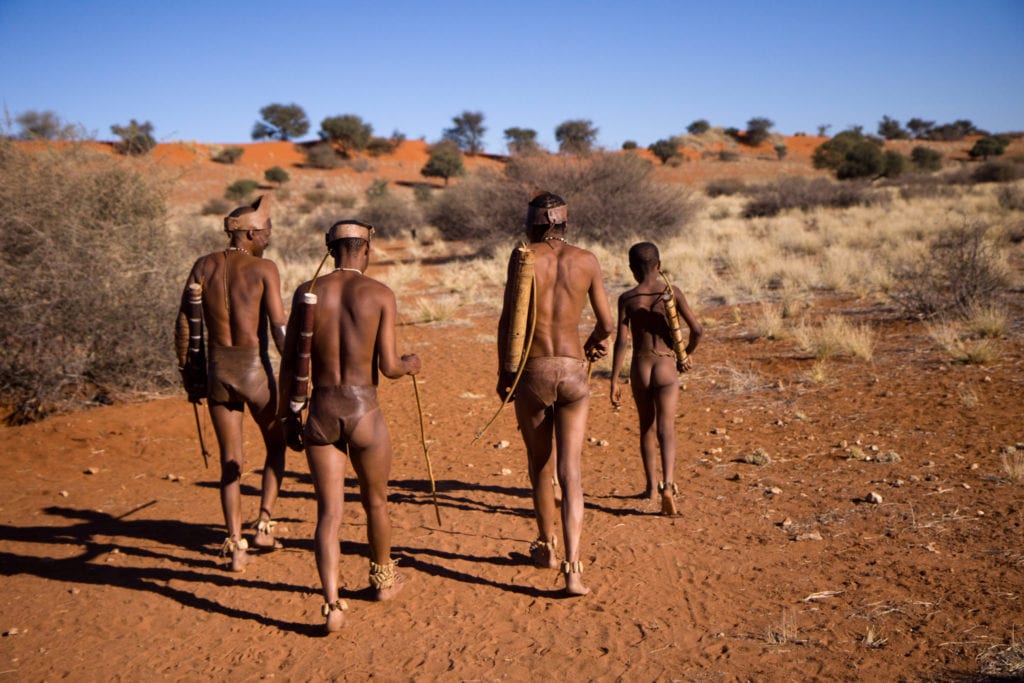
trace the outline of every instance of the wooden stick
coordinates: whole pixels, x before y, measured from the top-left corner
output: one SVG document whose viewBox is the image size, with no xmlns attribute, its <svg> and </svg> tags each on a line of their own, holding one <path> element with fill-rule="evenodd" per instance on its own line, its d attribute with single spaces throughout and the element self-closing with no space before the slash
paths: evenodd
<svg viewBox="0 0 1024 683">
<path fill-rule="evenodd" d="M 416 376 L 412 375 L 414 391 L 418 413 L 422 448 L 426 462 L 429 479 L 430 479 L 431 489 L 438 525 L 442 524 L 440 511 L 437 499 L 436 486 L 425 436 L 424 418 L 420 398 L 418 387 L 418 382 Z"/>
</svg>

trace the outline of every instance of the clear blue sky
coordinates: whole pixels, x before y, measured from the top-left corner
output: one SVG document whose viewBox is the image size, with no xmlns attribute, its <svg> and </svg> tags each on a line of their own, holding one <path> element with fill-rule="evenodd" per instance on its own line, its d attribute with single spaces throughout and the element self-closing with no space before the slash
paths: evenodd
<svg viewBox="0 0 1024 683">
<path fill-rule="evenodd" d="M 112 139 L 110 125 L 149 120 L 159 141 L 247 142 L 262 105 L 275 102 L 300 104 L 311 121 L 310 140 L 326 116 L 357 113 L 381 136 L 398 129 L 411 139 L 437 140 L 462 110 L 484 112 L 486 151 L 505 152 L 504 128 L 534 128 L 542 145 L 554 150 L 554 128 L 567 119 L 590 119 L 599 130 L 598 144 L 616 150 L 627 139 L 643 145 L 682 132 L 697 118 L 718 126 L 743 128 L 750 117 L 769 117 L 779 133 L 814 132 L 827 123 L 832 134 L 856 124 L 873 133 L 884 114 L 904 122 L 914 116 L 942 124 L 965 118 L 992 132 L 1024 131 L 1024 0 L 709 1 L 625 0 L 489 2 L 485 0 L 267 1 L 0 0 L 0 99 L 10 119 L 28 110 L 50 110 L 103 139 Z"/>
</svg>

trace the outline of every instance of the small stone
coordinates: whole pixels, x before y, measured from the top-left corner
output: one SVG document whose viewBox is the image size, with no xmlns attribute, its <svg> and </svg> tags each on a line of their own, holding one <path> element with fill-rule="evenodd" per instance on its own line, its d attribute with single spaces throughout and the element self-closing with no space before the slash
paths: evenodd
<svg viewBox="0 0 1024 683">
<path fill-rule="evenodd" d="M 69 495 L 68 491 L 64 490 L 60 490 L 58 494 L 62 497 L 68 497 Z"/>
<path fill-rule="evenodd" d="M 84 472 L 84 474 L 90 475 L 94 475 L 99 473 L 99 468 L 93 467 L 88 467 Z"/>
<path fill-rule="evenodd" d="M 731 420 L 733 424 L 742 424 L 743 422 L 743 418 L 741 417 L 737 416 L 732 418 L 732 420 Z"/>
<path fill-rule="evenodd" d="M 977 463 L 972 463 L 970 467 L 971 470 L 975 470 L 979 469 L 980 465 Z"/>
<path fill-rule="evenodd" d="M 893 451 L 885 451 L 876 457 L 876 461 L 886 463 L 892 463 L 899 462 L 903 459 L 897 452 Z"/>
<path fill-rule="evenodd" d="M 602 439 L 597 442 L 597 446 L 602 447 L 607 447 L 610 443 L 606 440 Z"/>
<path fill-rule="evenodd" d="M 715 427 L 710 430 L 711 435 L 723 435 L 727 433 L 727 431 L 725 428 Z"/>
<path fill-rule="evenodd" d="M 787 517 L 781 523 L 781 527 L 786 528 L 792 526 L 794 523 L 792 519 Z"/>
<path fill-rule="evenodd" d="M 16 635 L 17 635 L 21 632 L 20 631 L 17 627 L 14 627 L 4 632 L 3 635 L 5 637 Z"/>
<path fill-rule="evenodd" d="M 510 442 L 506 440 L 502 440 L 493 445 L 495 449 L 504 449 L 510 447 Z"/>
<path fill-rule="evenodd" d="M 820 533 L 816 531 L 809 532 L 800 534 L 798 534 L 795 538 L 796 541 L 822 541 L 823 539 Z"/>
<path fill-rule="evenodd" d="M 970 485 L 966 483 L 962 483 L 962 487 L 965 489 L 971 489 L 971 487 Z"/>
<path fill-rule="evenodd" d="M 738 473 L 733 473 L 729 475 L 724 478 L 728 481 L 739 481 L 741 477 L 742 476 Z"/>
<path fill-rule="evenodd" d="M 744 461 L 749 464 L 760 466 L 766 465 L 770 463 L 771 459 L 768 453 L 763 448 L 759 448 L 744 457 Z"/>
<path fill-rule="evenodd" d="M 764 495 L 770 497 L 782 494 L 782 489 L 777 487 L 770 487 L 764 490 Z"/>
<path fill-rule="evenodd" d="M 509 468 L 502 468 L 501 473 L 501 475 L 506 476 L 511 475 L 513 471 Z"/>
<path fill-rule="evenodd" d="M 874 492 L 869 492 L 866 497 L 867 502 L 874 504 L 881 504 L 883 499 L 878 493 Z"/>
<path fill-rule="evenodd" d="M 588 437 L 587 441 L 592 444 L 596 442 L 597 440 L 596 438 L 591 436 L 592 437 Z"/>
</svg>

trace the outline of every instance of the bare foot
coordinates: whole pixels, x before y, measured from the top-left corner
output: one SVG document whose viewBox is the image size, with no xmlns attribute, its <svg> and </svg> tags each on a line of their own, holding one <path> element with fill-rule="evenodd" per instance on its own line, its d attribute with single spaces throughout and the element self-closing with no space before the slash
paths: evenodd
<svg viewBox="0 0 1024 683">
<path fill-rule="evenodd" d="M 582 579 L 583 566 L 581 561 L 571 562 L 562 562 L 561 568 L 564 574 L 566 583 L 565 588 L 565 593 L 570 596 L 582 596 L 590 593 L 590 588 L 583 584 Z"/>
<path fill-rule="evenodd" d="M 661 514 L 665 516 L 677 516 L 679 513 L 676 505 L 675 496 L 677 492 L 677 486 L 673 483 L 669 483 L 661 486 Z"/>
<path fill-rule="evenodd" d="M 227 567 L 229 571 L 237 573 L 243 572 L 250 559 L 247 552 L 248 545 L 247 541 L 243 538 L 236 539 L 232 537 L 228 537 L 222 546 L 221 553 L 222 556 L 230 556 L 231 560 Z"/>
<path fill-rule="evenodd" d="M 371 562 L 370 581 L 371 585 L 375 590 L 375 600 L 383 602 L 392 599 L 404 589 L 405 578 L 395 567 L 396 563 L 393 561 L 387 564 L 378 564 Z"/>
<path fill-rule="evenodd" d="M 322 608 L 322 613 L 326 620 L 324 628 L 326 633 L 334 633 L 340 631 L 344 624 L 345 620 L 344 611 L 348 609 L 345 601 L 339 599 L 331 603 L 325 603 Z"/>
<path fill-rule="evenodd" d="M 548 568 L 553 569 L 558 567 L 559 565 L 555 555 L 556 544 L 555 537 L 552 536 L 551 540 L 547 542 L 538 539 L 530 544 L 530 557 L 535 567 L 542 568 Z"/>
<path fill-rule="evenodd" d="M 256 532 L 253 539 L 253 545 L 258 548 L 273 550 L 280 549 L 284 546 L 273 535 L 273 528 L 277 523 L 269 519 L 260 519 L 256 525 Z"/>
</svg>

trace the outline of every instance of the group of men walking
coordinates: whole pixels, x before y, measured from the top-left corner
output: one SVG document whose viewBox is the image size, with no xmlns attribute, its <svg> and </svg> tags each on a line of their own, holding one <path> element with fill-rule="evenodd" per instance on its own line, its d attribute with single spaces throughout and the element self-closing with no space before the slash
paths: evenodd
<svg viewBox="0 0 1024 683">
<path fill-rule="evenodd" d="M 207 400 L 220 450 L 222 503 L 228 535 L 222 547 L 232 571 L 243 571 L 249 558 L 241 517 L 242 419 L 246 405 L 261 432 L 267 453 L 253 545 L 263 548 L 281 547 L 273 532 L 272 512 L 283 478 L 286 445 L 305 450 L 317 498 L 316 561 L 323 589 L 326 631 L 340 630 L 347 607 L 338 590 L 345 453 L 357 474 L 371 555 L 369 580 L 378 600 L 391 599 L 405 583 L 391 556 L 391 525 L 386 502 L 392 455 L 390 436 L 375 394 L 380 374 L 392 379 L 420 372 L 421 360 L 414 354 L 397 354 L 395 294 L 385 285 L 367 276 L 373 227 L 347 219 L 333 224 L 324 238 L 335 269 L 298 286 L 286 321 L 276 264 L 262 257 L 273 231 L 265 196 L 225 217 L 228 248 L 198 258 L 187 279 L 176 326 L 178 362 L 190 401 Z M 610 398 L 619 405 L 619 379 L 630 337 L 634 340 L 630 384 L 641 421 L 641 448 L 647 484 L 644 496 L 660 503 L 663 514 L 675 514 L 674 427 L 679 372 L 688 370 L 702 331 L 679 289 L 659 287 L 660 260 L 656 246 L 644 242 L 630 249 L 630 267 L 639 284 L 619 298 L 618 324 L 613 318 L 596 256 L 569 243 L 566 236 L 568 208 L 561 196 L 541 192 L 527 205 L 526 234 L 532 268 L 530 338 L 516 373 L 499 361 L 498 396 L 513 403 L 527 453 L 538 537 L 530 546 L 531 561 L 539 567 L 560 568 L 568 595 L 586 595 L 580 545 L 584 504 L 581 479 L 581 456 L 589 404 L 590 364 L 608 354 L 608 339 L 617 328 Z M 498 333 L 499 359 L 507 352 L 508 339 L 520 334 L 512 274 L 518 253 L 512 254 Z M 674 338 L 666 308 L 677 310 L 690 330 L 685 349 Z M 578 327 L 588 301 L 597 320 L 586 340 L 581 342 Z M 562 491 L 561 516 L 564 559 L 559 561 L 555 483 Z M 281 355 L 280 386 L 275 380 L 268 353 L 271 338 Z M 658 452 L 662 458 L 662 479 L 656 482 Z M 296 415 L 308 407 L 304 426 Z M 306 385 L 313 385 L 306 405 Z"/>
</svg>

